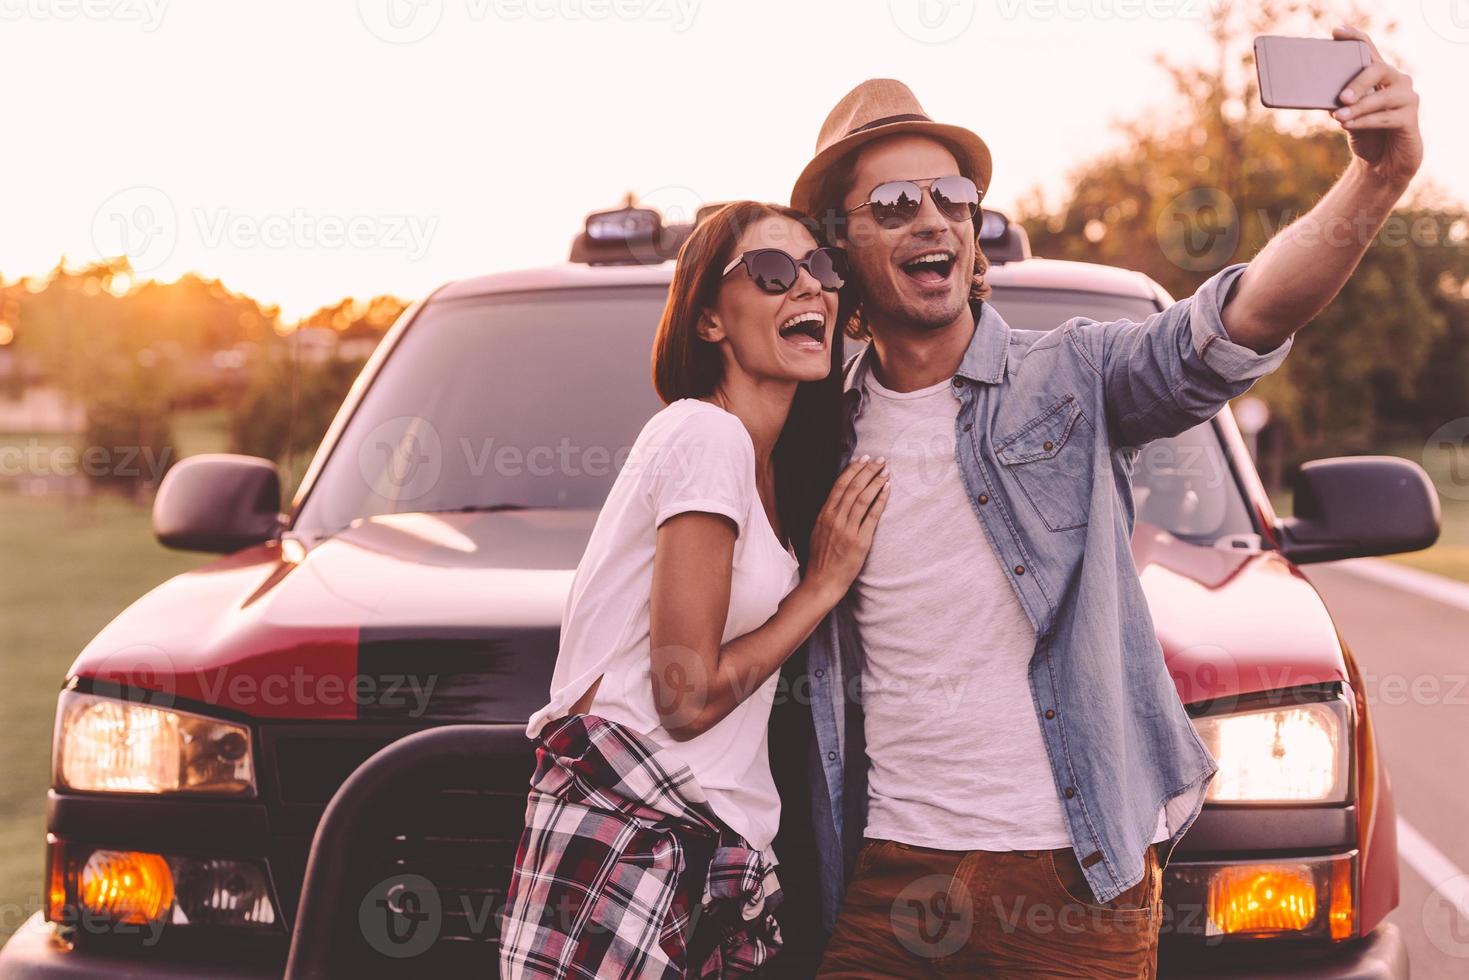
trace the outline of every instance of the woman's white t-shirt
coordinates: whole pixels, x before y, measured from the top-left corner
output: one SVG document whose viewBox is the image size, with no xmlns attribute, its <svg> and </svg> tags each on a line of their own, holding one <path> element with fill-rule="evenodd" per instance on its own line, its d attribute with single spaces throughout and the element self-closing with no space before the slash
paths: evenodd
<svg viewBox="0 0 1469 980">
<path fill-rule="evenodd" d="M 777 540 L 756 488 L 754 445 L 740 418 L 711 403 L 687 397 L 668 404 L 646 423 L 607 497 L 577 569 L 562 616 L 560 642 L 549 703 L 530 718 L 526 733 L 535 738 L 546 723 L 564 715 L 599 676 L 603 677 L 589 712 L 626 726 L 656 742 L 689 766 L 718 817 L 757 848 L 768 847 L 779 825 L 779 799 L 769 767 L 767 725 L 779 674 L 773 674 L 723 719 L 695 738 L 676 742 L 663 727 L 653 697 L 651 677 L 650 602 L 657 527 L 671 516 L 692 510 L 727 516 L 737 527 L 729 606 L 722 642 L 728 642 L 763 625 L 800 580 L 797 558 Z"/>
</svg>

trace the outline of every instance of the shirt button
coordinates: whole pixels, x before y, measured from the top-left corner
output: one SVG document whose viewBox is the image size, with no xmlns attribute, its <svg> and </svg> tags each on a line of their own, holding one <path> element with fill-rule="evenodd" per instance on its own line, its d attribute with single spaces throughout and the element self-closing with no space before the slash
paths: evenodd
<svg viewBox="0 0 1469 980">
<path fill-rule="evenodd" d="M 1025 574 L 1025 569 L 1023 565 L 1018 565 L 1014 567 L 1014 571 L 1017 576 Z"/>
<path fill-rule="evenodd" d="M 977 499 L 979 504 L 984 505 L 988 503 L 989 499 L 988 494 L 980 494 Z"/>
<path fill-rule="evenodd" d="M 827 758 L 830 760 L 835 761 L 837 758 L 837 754 L 834 750 L 828 753 Z"/>
<path fill-rule="evenodd" d="M 1043 445 L 1043 449 L 1047 451 L 1052 450 L 1054 446 L 1053 442 L 1047 440 Z"/>
<path fill-rule="evenodd" d="M 1065 792 L 1065 796 L 1069 799 L 1075 797 L 1075 790 L 1071 787 L 1067 787 L 1064 792 Z"/>
<path fill-rule="evenodd" d="M 957 376 L 952 379 L 952 383 L 953 387 L 958 388 L 962 387 L 962 380 Z"/>
<path fill-rule="evenodd" d="M 815 670 L 814 675 L 817 678 L 822 678 L 824 675 L 824 669 L 819 668 Z"/>
<path fill-rule="evenodd" d="M 1056 712 L 1052 709 L 1047 709 L 1044 714 L 1045 718 L 1049 720 L 1055 718 Z"/>
<path fill-rule="evenodd" d="M 965 423 L 963 426 L 963 431 L 968 432 L 972 430 L 972 423 Z"/>
</svg>

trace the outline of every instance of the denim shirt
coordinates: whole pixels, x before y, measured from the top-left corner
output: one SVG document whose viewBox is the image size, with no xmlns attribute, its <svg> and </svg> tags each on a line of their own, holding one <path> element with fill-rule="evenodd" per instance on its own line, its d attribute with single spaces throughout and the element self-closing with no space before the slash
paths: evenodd
<svg viewBox="0 0 1469 980">
<path fill-rule="evenodd" d="M 1209 419 L 1284 359 L 1294 338 L 1263 355 L 1229 340 L 1219 315 L 1246 263 L 1216 272 L 1195 294 L 1139 322 L 1074 318 L 1050 331 L 1015 330 L 986 302 L 974 301 L 976 329 L 951 383 L 960 403 L 955 425 L 957 463 L 977 521 L 971 533 L 985 533 L 1037 635 L 1028 681 L 1072 846 L 1098 902 L 1109 901 L 1140 881 L 1162 808 L 1166 810 L 1169 852 L 1197 816 L 1216 765 L 1197 736 L 1166 668 L 1131 552 L 1134 511 L 1130 475 L 1141 446 Z M 847 593 L 808 640 L 807 661 L 815 735 L 810 762 L 824 929 L 829 935 L 864 832 L 867 798 L 861 688 L 862 643 Z M 845 366 L 842 466 L 851 459 L 872 351 L 870 345 Z"/>
</svg>

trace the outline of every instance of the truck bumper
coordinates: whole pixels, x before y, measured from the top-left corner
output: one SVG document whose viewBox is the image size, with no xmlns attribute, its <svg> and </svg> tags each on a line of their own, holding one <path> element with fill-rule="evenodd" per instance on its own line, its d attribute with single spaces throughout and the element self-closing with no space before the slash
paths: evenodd
<svg viewBox="0 0 1469 980">
<path fill-rule="evenodd" d="M 94 980 L 100 976 L 121 980 L 198 980 L 201 976 L 223 980 L 261 980 L 281 977 L 284 964 L 274 968 L 193 958 L 167 957 L 154 950 L 149 955 L 130 956 L 70 949 L 54 939 L 51 927 L 38 912 L 28 919 L 0 950 L 0 980 Z"/>
<path fill-rule="evenodd" d="M 1171 980 L 1198 978 L 1202 980 L 1296 980 L 1309 977 L 1313 980 L 1407 980 L 1410 974 L 1407 951 L 1398 926 L 1385 922 L 1367 936 L 1326 957 L 1285 963 L 1264 961 L 1250 964 L 1210 964 L 1206 954 L 1196 961 L 1160 964 L 1159 976 Z"/>
<path fill-rule="evenodd" d="M 129 957 L 70 950 L 53 940 L 50 926 L 36 913 L 0 949 L 0 980 L 88 980 L 101 976 L 123 980 L 195 980 L 202 975 L 223 980 L 262 980 L 281 977 L 282 967 L 250 966 L 192 959 L 165 959 L 157 956 Z M 1203 980 L 1302 980 L 1409 980 L 1408 954 L 1397 926 L 1385 923 L 1368 936 L 1327 958 L 1271 966 L 1251 965 L 1211 965 L 1206 962 L 1164 966 L 1159 977 L 1177 980 L 1194 977 Z"/>
</svg>

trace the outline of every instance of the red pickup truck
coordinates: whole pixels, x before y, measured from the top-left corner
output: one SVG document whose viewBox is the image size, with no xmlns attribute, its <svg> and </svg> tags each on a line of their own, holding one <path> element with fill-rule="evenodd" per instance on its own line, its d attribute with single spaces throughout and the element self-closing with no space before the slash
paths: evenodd
<svg viewBox="0 0 1469 980">
<path fill-rule="evenodd" d="M 594 214 L 562 266 L 454 281 L 406 311 L 364 366 L 285 513 L 273 463 L 220 453 L 183 459 L 168 473 L 155 500 L 154 528 L 163 544 L 223 556 L 158 586 L 119 614 L 75 659 L 59 697 L 48 818 L 48 904 L 0 950 L 0 978 L 330 976 L 306 946 L 357 945 L 354 962 L 373 975 L 495 975 L 497 912 L 521 824 L 530 753 L 520 728 L 547 695 L 563 602 L 600 504 L 642 423 L 660 407 L 649 383 L 649 349 L 684 226 L 663 226 L 653 211 Z M 1298 564 L 1424 548 L 1438 536 L 1438 498 L 1416 464 L 1381 456 L 1317 461 L 1299 470 L 1292 518 L 1277 518 L 1228 409 L 1206 424 L 1145 449 L 1136 467 L 1134 552 L 1169 668 L 1200 733 L 1221 766 L 1204 810 L 1167 867 L 1161 961 L 1164 976 L 1407 977 L 1400 934 L 1383 920 L 1399 899 L 1393 799 L 1352 652 Z M 1152 280 L 1133 271 L 1031 257 L 1023 229 L 987 212 L 983 235 L 996 305 L 1017 328 L 1050 328 L 1073 316 L 1142 319 L 1172 302 Z M 776 708 L 783 739 L 798 737 L 801 706 L 794 697 Z M 476 756 L 466 730 L 515 744 L 500 756 Z M 803 873 L 799 849 L 785 848 L 794 878 Z"/>
</svg>

